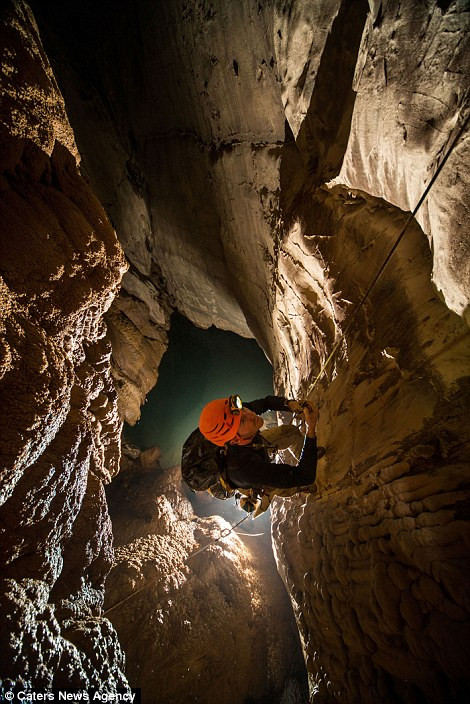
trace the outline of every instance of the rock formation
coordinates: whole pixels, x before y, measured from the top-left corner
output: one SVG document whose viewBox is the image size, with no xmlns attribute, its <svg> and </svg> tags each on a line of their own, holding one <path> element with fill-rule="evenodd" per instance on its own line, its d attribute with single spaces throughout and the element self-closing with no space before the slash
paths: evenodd
<svg viewBox="0 0 470 704">
<path fill-rule="evenodd" d="M 328 451 L 319 464 L 317 493 L 274 502 L 273 537 L 279 570 L 291 595 L 307 663 L 311 702 L 460 702 L 468 698 L 469 615 L 468 296 L 468 127 L 469 10 L 465 0 L 409 1 L 195 0 L 117 4 L 79 0 L 65 3 L 32 2 L 41 38 L 27 4 L 12 1 L 3 9 L 2 120 L 2 356 L 2 536 L 6 602 L 17 635 L 26 630 L 36 646 L 19 652 L 11 637 L 9 676 L 40 684 L 65 680 L 76 662 L 83 684 L 101 678 L 108 658 L 113 687 L 122 682 L 122 657 L 108 620 L 100 618 L 105 574 L 111 565 L 110 532 L 103 487 L 118 470 L 120 418 L 136 422 L 146 393 L 156 381 L 173 308 L 202 327 L 214 325 L 256 338 L 272 362 L 277 392 L 310 398 L 321 406 L 319 434 Z M 191 640 L 185 596 L 193 600 L 202 586 L 216 591 L 218 565 L 232 587 L 250 563 L 234 542 L 217 561 L 212 550 L 202 554 L 212 581 L 181 566 L 189 550 L 222 523 L 202 522 L 190 530 L 188 510 L 168 486 L 152 489 L 149 539 L 140 518 L 122 538 L 109 584 L 108 605 L 129 588 L 159 578 L 155 595 L 135 599 L 150 610 L 147 636 L 163 648 L 168 681 L 182 673 L 168 648 L 167 625 L 179 619 L 181 652 Z M 115 617 L 116 627 L 128 653 L 127 673 L 135 683 L 139 651 L 132 632 L 130 600 Z M 415 218 L 407 218 L 445 158 L 445 164 Z M 125 267 L 113 226 L 129 263 L 120 294 L 109 309 Z M 373 288 L 369 286 L 402 232 L 403 237 Z M 165 592 L 176 569 L 174 615 Z M 240 609 L 251 609 L 248 592 L 240 595 Z"/>
<path fill-rule="evenodd" d="M 197 519 L 183 489 L 179 467 L 163 471 L 157 461 L 148 463 L 138 454 L 134 461 L 127 461 L 117 480 L 110 485 L 108 493 L 115 543 L 115 564 L 108 579 L 105 612 L 116 628 L 128 661 L 127 676 L 132 687 L 142 687 L 142 701 L 154 701 L 156 690 L 160 701 L 207 702 L 281 701 L 282 697 L 292 697 L 287 701 L 305 701 L 306 682 L 302 680 L 301 653 L 291 607 L 269 548 L 270 532 L 268 523 L 265 536 L 247 534 L 246 538 L 230 532 L 230 523 L 218 516 Z"/>
<path fill-rule="evenodd" d="M 112 625 L 100 616 L 104 595 L 104 581 L 113 559 L 111 529 L 103 486 L 119 469 L 121 423 L 117 411 L 117 396 L 110 373 L 111 350 L 102 316 L 113 300 L 126 265 L 119 243 L 99 202 L 78 172 L 76 146 L 61 97 L 39 40 L 35 20 L 25 3 L 2 6 L 2 86 L 0 231 L 1 243 L 1 326 L 2 344 L 1 373 L 1 546 L 2 558 L 1 591 L 2 679 L 31 687 L 71 686 L 80 687 L 100 686 L 105 681 L 110 690 L 125 686 L 124 657 Z"/>
</svg>

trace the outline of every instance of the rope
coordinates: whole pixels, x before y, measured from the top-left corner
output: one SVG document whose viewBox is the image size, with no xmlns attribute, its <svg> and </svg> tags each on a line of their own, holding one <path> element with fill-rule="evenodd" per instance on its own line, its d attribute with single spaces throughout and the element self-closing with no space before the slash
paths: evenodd
<svg viewBox="0 0 470 704">
<path fill-rule="evenodd" d="M 399 234 L 395 242 L 389 251 L 377 273 L 373 279 L 355 310 L 353 314 L 331 351 L 316 377 L 306 393 L 305 398 L 309 397 L 340 345 L 346 334 L 351 327 L 359 311 L 362 307 L 373 289 L 409 227 L 438 177 L 453 150 L 463 134 L 470 119 L 470 112 L 457 135 L 443 158 L 418 202 Z"/>
<path fill-rule="evenodd" d="M 222 531 L 219 536 L 209 543 L 196 551 L 189 556 L 183 563 L 183 565 L 187 563 L 193 557 L 210 547 L 218 541 L 223 538 L 228 537 L 229 534 L 234 531 L 234 529 L 240 525 L 248 518 L 249 518 L 250 514 L 247 514 L 244 518 L 229 528 Z"/>
<path fill-rule="evenodd" d="M 207 549 L 223 538 L 227 537 L 232 532 L 248 518 L 249 518 L 250 514 L 248 514 L 234 525 L 221 531 L 220 535 L 209 543 L 196 551 L 190 555 L 183 561 L 182 566 L 188 563 L 193 557 Z M 159 579 L 155 579 L 146 584 L 109 608 L 103 612 L 102 616 L 105 616 L 119 606 L 123 604 L 157 582 Z"/>
</svg>

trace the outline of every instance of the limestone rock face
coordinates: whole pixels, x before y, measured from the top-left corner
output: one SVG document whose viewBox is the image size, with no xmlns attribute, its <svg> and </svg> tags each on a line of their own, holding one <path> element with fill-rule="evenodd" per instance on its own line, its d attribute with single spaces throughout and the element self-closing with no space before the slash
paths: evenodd
<svg viewBox="0 0 470 704">
<path fill-rule="evenodd" d="M 156 384 L 158 377 L 158 366 L 167 346 L 167 327 L 169 319 L 164 310 L 164 323 L 162 327 L 155 324 L 150 316 L 149 309 L 141 300 L 127 296 L 123 291 L 113 304 L 106 316 L 106 322 L 112 347 L 112 373 L 118 392 L 118 407 L 122 418 L 132 425 L 140 418 L 140 410 L 145 400 L 146 395 Z"/>
<path fill-rule="evenodd" d="M 139 277 L 156 281 L 155 268 L 159 273 L 159 287 L 166 290 L 177 309 L 202 328 L 213 324 L 248 337 L 256 334 L 266 352 L 271 355 L 271 315 L 267 296 L 274 245 L 272 232 L 278 220 L 279 160 L 285 129 L 272 36 L 273 26 L 272 9 L 256 3 L 156 3 L 143 1 L 116 14 L 113 3 L 101 3 L 98 18 L 95 3 L 77 3 L 75 7 L 38 10 L 47 44 L 61 48 L 56 55 L 57 68 L 86 172 L 107 210 Z M 136 193 L 145 216 L 129 219 L 125 212 L 135 212 Z M 126 56 L 114 43 L 124 32 L 128 39 Z M 114 105 L 116 120 L 109 110 L 110 95 L 117 92 L 121 98 Z M 136 81 L 136 75 L 154 77 L 154 81 Z M 79 70 L 71 73 L 79 55 Z M 86 100 L 81 88 L 87 80 Z M 90 24 L 86 20 L 89 12 L 94 16 Z"/>
<path fill-rule="evenodd" d="M 338 182 L 380 197 L 406 211 L 413 210 L 469 113 L 463 76 L 468 79 L 468 67 L 470 58 L 468 6 L 463 2 L 420 4 L 395 2 L 384 8 L 380 5 L 368 16 L 354 83 L 357 93 L 348 145 Z M 433 253 L 433 281 L 449 307 L 460 315 L 468 313 L 470 291 L 468 266 L 462 266 L 462 262 L 469 260 L 468 240 L 463 237 L 461 227 L 466 218 L 466 201 L 460 197 L 469 189 L 468 172 L 469 135 L 467 129 L 417 215 L 417 220 L 429 238 Z"/>
<path fill-rule="evenodd" d="M 126 685 L 123 655 L 111 624 L 98 617 L 103 599 L 104 580 L 112 562 L 112 539 L 103 486 L 119 468 L 121 423 L 117 411 L 117 398 L 110 372 L 111 350 L 103 320 L 126 266 L 121 248 L 102 208 L 78 172 L 73 134 L 65 114 L 64 105 L 38 37 L 38 30 L 28 6 L 21 2 L 2 4 L 2 88 L 0 220 L 1 266 L 0 468 L 2 679 L 40 688 L 66 683 L 70 686 L 98 686 L 106 679 L 111 689 Z"/>
<path fill-rule="evenodd" d="M 306 683 L 302 678 L 300 647 L 295 629 L 291 607 L 276 569 L 269 545 L 269 526 L 265 536 L 238 537 L 234 532 L 217 541 L 223 531 L 229 532 L 230 524 L 221 517 L 196 518 L 182 488 L 179 468 L 162 471 L 157 460 L 152 464 L 141 456 L 132 461 L 126 460 L 126 467 L 108 490 L 116 547 L 116 562 L 108 580 L 105 612 L 116 628 L 127 657 L 129 682 L 142 688 L 142 701 L 154 701 L 156 690 L 160 702 L 243 702 L 280 701 L 284 695 L 294 702 L 306 701 Z"/>
<path fill-rule="evenodd" d="M 368 303 L 360 310 L 353 328 L 311 395 L 321 407 L 318 435 L 327 452 L 318 469 L 317 494 L 276 504 L 273 529 L 279 567 L 293 596 L 313 689 L 319 701 L 345 697 L 347 701 L 376 702 L 422 696 L 431 701 L 461 701 L 467 691 L 466 656 L 468 649 L 468 582 L 465 576 L 468 565 L 468 443 L 466 417 L 468 405 L 468 338 L 463 322 L 438 299 L 430 283 L 431 259 L 423 233 L 413 226 Z M 377 267 L 377 238 L 400 231 L 404 216 L 392 211 L 385 218 L 377 203 L 362 195 L 337 190 L 322 201 L 324 220 L 315 219 L 316 232 L 328 231 L 330 236 L 308 235 L 310 222 L 293 227 L 285 242 L 279 299 L 281 321 L 296 320 L 293 337 L 283 336 L 287 356 L 301 361 L 302 367 L 284 378 L 284 387 L 306 394 L 326 353 L 322 341 L 342 330 L 348 309 L 358 303 L 357 292 L 365 289 L 367 273 Z M 322 313 L 312 325 L 299 293 L 308 291 Z M 359 289 L 352 291 L 336 261 L 335 250 Z M 294 280 L 292 272 L 301 269 L 305 274 Z M 341 291 L 341 296 L 331 296 L 332 289 Z M 308 260 L 310 276 L 303 269 Z M 328 271 L 320 264 L 328 261 Z M 281 301 L 291 302 L 281 309 Z"/>
</svg>

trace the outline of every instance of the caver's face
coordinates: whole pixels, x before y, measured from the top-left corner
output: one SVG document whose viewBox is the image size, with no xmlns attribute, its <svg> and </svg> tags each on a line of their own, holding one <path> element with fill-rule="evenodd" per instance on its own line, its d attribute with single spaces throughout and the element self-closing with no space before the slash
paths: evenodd
<svg viewBox="0 0 470 704">
<path fill-rule="evenodd" d="M 241 439 L 246 440 L 252 438 L 260 430 L 264 423 L 263 419 L 252 411 L 244 407 L 241 412 L 241 418 L 238 431 L 238 435 Z"/>
</svg>

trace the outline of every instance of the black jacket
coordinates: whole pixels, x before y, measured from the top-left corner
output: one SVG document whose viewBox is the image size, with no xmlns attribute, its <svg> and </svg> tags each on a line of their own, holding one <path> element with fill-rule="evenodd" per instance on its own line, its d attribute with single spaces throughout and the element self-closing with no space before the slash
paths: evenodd
<svg viewBox="0 0 470 704">
<path fill-rule="evenodd" d="M 258 432 L 251 444 L 242 446 L 228 444 L 226 460 L 226 478 L 233 487 L 244 488 L 288 488 L 311 485 L 315 480 L 317 460 L 317 443 L 316 438 L 305 438 L 301 457 L 297 466 L 271 462 L 261 437 Z M 265 398 L 242 404 L 259 415 L 269 410 L 289 411 L 284 397 L 269 396 Z"/>
</svg>

